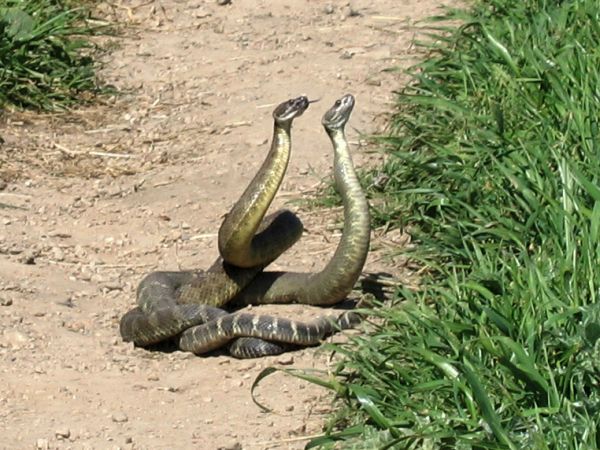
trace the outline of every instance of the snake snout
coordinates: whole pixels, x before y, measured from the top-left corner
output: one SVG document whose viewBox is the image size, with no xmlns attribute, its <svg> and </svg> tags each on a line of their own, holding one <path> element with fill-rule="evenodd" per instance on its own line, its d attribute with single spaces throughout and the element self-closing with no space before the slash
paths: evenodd
<svg viewBox="0 0 600 450">
<path fill-rule="evenodd" d="M 355 103 L 355 99 L 353 95 L 351 94 L 346 94 L 339 100 L 344 107 L 347 108 L 353 108 Z"/>
</svg>

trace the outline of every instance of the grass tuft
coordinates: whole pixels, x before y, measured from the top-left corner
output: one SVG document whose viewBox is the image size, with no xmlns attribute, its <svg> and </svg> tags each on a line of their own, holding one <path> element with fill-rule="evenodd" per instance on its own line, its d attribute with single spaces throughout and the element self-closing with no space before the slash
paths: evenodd
<svg viewBox="0 0 600 450">
<path fill-rule="evenodd" d="M 75 103 L 84 101 L 100 91 L 95 75 L 95 66 L 92 54 L 95 48 L 88 38 L 103 28 L 91 24 L 88 19 L 90 11 L 84 6 L 74 6 L 76 2 L 66 2 L 59 0 L 0 0 L 0 107 L 11 105 L 21 108 L 32 108 L 42 110 L 62 110 Z"/>
</svg>

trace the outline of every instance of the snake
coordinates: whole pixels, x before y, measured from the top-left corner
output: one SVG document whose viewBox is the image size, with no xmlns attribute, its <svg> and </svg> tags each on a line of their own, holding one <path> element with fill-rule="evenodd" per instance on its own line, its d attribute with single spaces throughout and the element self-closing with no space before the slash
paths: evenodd
<svg viewBox="0 0 600 450">
<path fill-rule="evenodd" d="M 332 258 L 323 270 L 315 273 L 267 272 L 262 270 L 298 240 L 303 232 L 302 224 L 295 214 L 285 209 L 264 217 L 280 185 L 288 165 L 291 149 L 291 128 L 293 120 L 302 115 L 310 103 L 305 96 L 283 102 L 273 111 L 274 129 L 271 148 L 260 169 L 226 217 L 219 231 L 218 243 L 220 256 L 207 271 L 153 272 L 142 280 L 137 291 L 138 306 L 126 313 L 121 320 L 120 329 L 123 339 L 144 347 L 175 336 L 181 350 L 202 354 L 229 344 L 230 355 L 241 358 L 255 357 L 280 353 L 291 346 L 305 346 L 317 344 L 326 336 L 338 330 L 353 327 L 361 319 L 350 311 L 337 316 L 322 317 L 307 323 L 269 316 L 239 312 L 230 313 L 220 307 L 226 304 L 300 303 L 316 305 L 331 305 L 345 298 L 360 275 L 369 248 L 370 224 L 368 205 L 353 167 L 344 130 L 354 106 L 354 97 L 348 94 L 337 101 L 323 117 L 322 123 L 334 146 L 334 174 L 336 186 L 344 201 L 344 228 L 340 242 Z"/>
</svg>

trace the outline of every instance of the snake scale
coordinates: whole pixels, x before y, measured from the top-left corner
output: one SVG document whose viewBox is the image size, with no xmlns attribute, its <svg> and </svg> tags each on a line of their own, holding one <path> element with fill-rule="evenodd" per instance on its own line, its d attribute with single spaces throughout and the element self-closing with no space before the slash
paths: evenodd
<svg viewBox="0 0 600 450">
<path fill-rule="evenodd" d="M 262 270 L 298 240 L 303 232 L 302 222 L 291 212 L 285 209 L 264 217 L 285 175 L 290 155 L 292 122 L 308 108 L 310 102 L 304 96 L 282 103 L 273 112 L 274 130 L 271 148 L 259 171 L 226 217 L 219 231 L 219 257 L 207 271 L 153 272 L 143 279 L 137 290 L 138 305 L 121 318 L 120 329 L 123 339 L 144 347 L 174 337 L 181 350 L 201 354 L 229 344 L 229 354 L 242 359 L 280 353 L 292 345 L 314 345 L 336 330 L 354 326 L 359 320 L 355 313 L 347 312 L 338 316 L 322 317 L 307 323 L 245 312 L 228 312 L 220 307 L 229 304 L 299 303 L 315 305 L 331 305 L 345 299 L 360 274 L 369 248 L 370 224 L 368 205 L 352 164 L 344 129 L 354 106 L 354 97 L 348 94 L 335 102 L 323 117 L 322 123 L 333 145 L 335 182 L 344 202 L 344 227 L 342 237 L 333 257 L 323 270 L 315 273 L 267 272 Z"/>
</svg>

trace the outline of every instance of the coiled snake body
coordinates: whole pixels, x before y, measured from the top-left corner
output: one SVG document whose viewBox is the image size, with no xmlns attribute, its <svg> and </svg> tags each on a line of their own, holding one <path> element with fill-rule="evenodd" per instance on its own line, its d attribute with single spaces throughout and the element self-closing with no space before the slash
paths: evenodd
<svg viewBox="0 0 600 450">
<path fill-rule="evenodd" d="M 359 320 L 354 313 L 344 313 L 339 316 L 323 317 L 308 323 L 241 312 L 229 313 L 220 307 L 230 302 L 238 304 L 289 303 L 293 302 L 315 305 L 330 305 L 343 300 L 353 287 L 363 267 L 369 246 L 370 228 L 368 205 L 355 173 L 343 130 L 354 107 L 354 97 L 346 94 L 324 116 L 322 122 L 333 144 L 335 182 L 344 202 L 344 231 L 334 256 L 322 271 L 317 273 L 263 272 L 264 268 L 298 240 L 303 230 L 300 220 L 291 211 L 283 210 L 264 217 L 267 210 L 277 191 L 286 171 L 291 149 L 291 124 L 310 106 L 306 96 L 293 99 L 279 105 L 273 113 L 275 125 L 271 148 L 259 171 L 225 219 L 219 231 L 219 250 L 221 255 L 207 271 L 171 272 L 154 272 L 144 278 L 137 289 L 138 306 L 125 314 L 121 320 L 120 329 L 123 339 L 144 347 L 176 336 L 179 349 L 199 354 L 221 347 L 233 340 L 228 352 L 237 357 L 254 357 L 280 353 L 286 349 L 286 345 L 314 345 L 339 328 L 349 328 Z"/>
</svg>

